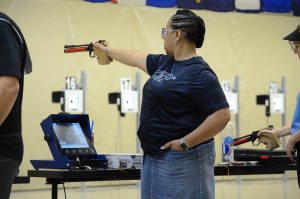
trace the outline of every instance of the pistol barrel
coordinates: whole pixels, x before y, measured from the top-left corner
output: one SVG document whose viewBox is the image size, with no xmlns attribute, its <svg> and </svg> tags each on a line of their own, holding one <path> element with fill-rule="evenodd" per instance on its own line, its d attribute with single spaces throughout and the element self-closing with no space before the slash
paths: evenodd
<svg viewBox="0 0 300 199">
<path fill-rule="evenodd" d="M 76 47 L 74 48 L 65 48 L 64 51 L 66 53 L 71 53 L 82 52 L 89 51 L 89 48 L 87 47 Z"/>
</svg>

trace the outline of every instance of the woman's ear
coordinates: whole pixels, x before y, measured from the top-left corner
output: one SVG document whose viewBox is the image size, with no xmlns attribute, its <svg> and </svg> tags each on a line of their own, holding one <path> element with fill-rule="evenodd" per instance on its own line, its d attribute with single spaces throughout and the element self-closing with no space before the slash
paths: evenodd
<svg viewBox="0 0 300 199">
<path fill-rule="evenodd" d="M 177 30 L 175 36 L 176 34 L 175 41 L 178 42 L 181 38 L 183 36 L 181 31 Z"/>
</svg>

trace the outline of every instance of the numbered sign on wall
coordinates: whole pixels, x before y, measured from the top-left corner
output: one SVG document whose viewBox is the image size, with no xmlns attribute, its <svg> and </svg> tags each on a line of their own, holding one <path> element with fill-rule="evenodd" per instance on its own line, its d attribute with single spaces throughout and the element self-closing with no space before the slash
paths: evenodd
<svg viewBox="0 0 300 199">
<path fill-rule="evenodd" d="M 120 80 L 121 99 L 121 112 L 123 113 L 134 112 L 138 112 L 138 96 L 137 91 L 132 90 L 131 79 L 132 78 L 126 77 L 122 77 Z"/>
<path fill-rule="evenodd" d="M 232 86 L 231 81 L 225 80 L 221 82 L 221 86 L 225 95 L 226 98 L 229 105 L 230 112 L 235 113 L 235 114 L 238 113 L 238 97 L 237 93 L 233 92 L 232 90 Z"/>
<path fill-rule="evenodd" d="M 81 89 L 77 86 L 76 77 L 72 76 L 67 76 L 65 80 L 65 83 L 66 87 L 64 93 L 64 111 L 67 113 L 83 113 L 83 90 Z"/>
<path fill-rule="evenodd" d="M 221 86 L 224 92 L 232 92 L 232 87 L 231 84 L 232 86 L 231 81 L 225 80 L 224 80 L 221 82 Z"/>
<path fill-rule="evenodd" d="M 131 78 L 129 77 L 122 77 L 120 80 L 120 91 L 122 92 L 126 91 L 130 91 L 132 90 L 131 86 L 132 88 L 131 83 Z"/>
<path fill-rule="evenodd" d="M 273 81 L 272 81 L 270 82 L 269 83 L 269 93 L 279 93 L 279 87 L 277 82 Z"/>
<path fill-rule="evenodd" d="M 66 76 L 65 84 L 66 86 L 66 90 L 76 90 L 77 88 L 76 77 L 73 77 L 69 76 L 67 78 Z"/>
</svg>

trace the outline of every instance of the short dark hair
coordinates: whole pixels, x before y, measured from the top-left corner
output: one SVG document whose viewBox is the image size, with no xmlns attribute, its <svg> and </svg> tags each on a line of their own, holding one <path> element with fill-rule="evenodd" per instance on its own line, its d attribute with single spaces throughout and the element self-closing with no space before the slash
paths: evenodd
<svg viewBox="0 0 300 199">
<path fill-rule="evenodd" d="M 186 33 L 186 38 L 191 41 L 195 43 L 196 47 L 197 48 L 198 48 L 202 47 L 204 39 L 205 31 L 205 24 L 202 18 L 197 15 L 193 12 L 189 10 L 179 10 L 170 18 L 171 28 L 175 30 L 179 30 Z"/>
</svg>

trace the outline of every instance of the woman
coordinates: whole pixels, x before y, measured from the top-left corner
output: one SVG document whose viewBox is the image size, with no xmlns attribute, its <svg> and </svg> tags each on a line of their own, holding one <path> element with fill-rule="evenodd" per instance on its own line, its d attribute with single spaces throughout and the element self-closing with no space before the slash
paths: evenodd
<svg viewBox="0 0 300 199">
<path fill-rule="evenodd" d="M 227 102 L 216 75 L 204 60 L 196 54 L 196 48 L 200 48 L 203 44 L 205 32 L 205 25 L 203 20 L 191 11 L 187 10 L 179 10 L 170 19 L 162 30 L 161 35 L 164 40 L 165 55 L 146 54 L 132 50 L 124 50 L 107 47 L 99 43 L 94 43 L 94 48 L 106 52 L 109 57 L 127 65 L 139 68 L 151 76 L 144 85 L 140 124 L 138 134 L 144 154 L 144 159 L 141 176 L 141 191 L 142 199 L 172 199 L 176 198 L 185 199 L 205 198 L 210 199 L 214 198 L 214 171 L 215 153 L 213 137 L 223 129 L 231 118 Z"/>
</svg>

